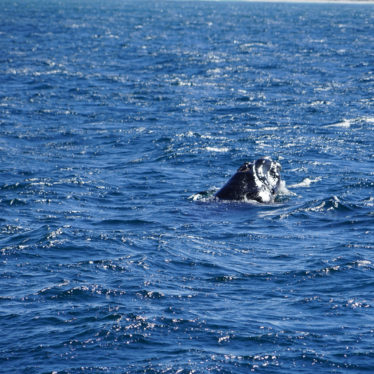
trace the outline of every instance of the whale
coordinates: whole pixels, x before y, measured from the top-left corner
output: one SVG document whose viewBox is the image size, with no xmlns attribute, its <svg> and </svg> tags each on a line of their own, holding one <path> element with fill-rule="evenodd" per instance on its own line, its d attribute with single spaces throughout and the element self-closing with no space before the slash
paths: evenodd
<svg viewBox="0 0 374 374">
<path fill-rule="evenodd" d="M 244 162 L 235 173 L 227 182 L 215 195 L 216 199 L 225 200 L 242 201 L 253 200 L 260 203 L 272 203 L 277 195 L 281 184 L 281 165 L 267 156 L 259 159 L 253 162 Z"/>
</svg>

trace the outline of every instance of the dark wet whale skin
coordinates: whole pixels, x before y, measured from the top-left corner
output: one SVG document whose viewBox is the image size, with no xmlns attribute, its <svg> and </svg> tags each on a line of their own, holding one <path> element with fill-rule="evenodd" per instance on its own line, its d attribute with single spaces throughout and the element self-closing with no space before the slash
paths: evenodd
<svg viewBox="0 0 374 374">
<path fill-rule="evenodd" d="M 243 164 L 225 185 L 216 193 L 216 197 L 223 200 L 254 200 L 263 203 L 272 203 L 278 192 L 280 186 L 281 178 L 280 176 L 281 166 L 278 162 L 273 161 L 270 157 L 265 157 L 255 161 L 254 163 L 247 162 Z"/>
</svg>

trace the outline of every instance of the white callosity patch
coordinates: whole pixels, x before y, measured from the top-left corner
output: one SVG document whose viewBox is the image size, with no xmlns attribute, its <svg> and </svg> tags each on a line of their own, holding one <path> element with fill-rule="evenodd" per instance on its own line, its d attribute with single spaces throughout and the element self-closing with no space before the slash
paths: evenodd
<svg viewBox="0 0 374 374">
<path fill-rule="evenodd" d="M 256 186 L 258 189 L 258 195 L 262 202 L 272 202 L 279 188 L 280 184 L 280 174 L 281 166 L 279 163 L 275 162 L 268 157 L 263 158 L 258 160 L 253 164 L 253 173 L 255 181 Z"/>
<path fill-rule="evenodd" d="M 255 184 L 258 190 L 258 197 L 260 198 L 262 202 L 268 202 L 272 201 L 272 197 L 270 191 L 266 186 L 264 183 L 264 178 L 263 167 L 262 165 L 256 170 L 255 164 L 253 164 L 253 173 Z"/>
</svg>

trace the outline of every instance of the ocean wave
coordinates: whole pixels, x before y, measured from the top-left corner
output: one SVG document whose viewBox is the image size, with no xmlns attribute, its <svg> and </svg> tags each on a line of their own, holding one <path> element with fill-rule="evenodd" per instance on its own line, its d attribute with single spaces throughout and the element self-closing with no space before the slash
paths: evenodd
<svg viewBox="0 0 374 374">
<path fill-rule="evenodd" d="M 332 197 L 306 202 L 301 205 L 297 204 L 293 206 L 288 205 L 279 209 L 274 211 L 274 215 L 273 218 L 277 217 L 283 219 L 300 216 L 306 219 L 312 218 L 316 214 L 321 214 L 332 213 L 341 214 L 345 213 L 354 212 L 358 209 L 361 209 L 359 205 L 353 203 L 347 202 L 336 196 L 332 196 Z"/>
<path fill-rule="evenodd" d="M 363 116 L 361 117 L 352 118 L 348 119 L 344 119 L 341 121 L 337 122 L 327 125 L 323 126 L 326 128 L 342 128 L 349 129 L 353 126 L 357 127 L 358 126 L 363 126 L 367 127 L 367 125 L 370 125 L 374 123 L 374 117 L 368 116 Z"/>
</svg>

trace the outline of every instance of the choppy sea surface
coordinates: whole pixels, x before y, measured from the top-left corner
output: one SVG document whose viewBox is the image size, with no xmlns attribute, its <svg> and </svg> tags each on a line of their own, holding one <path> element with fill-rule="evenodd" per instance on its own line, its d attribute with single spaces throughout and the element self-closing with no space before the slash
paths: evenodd
<svg viewBox="0 0 374 374">
<path fill-rule="evenodd" d="M 367 373 L 374 371 L 374 5 L 214 2 L 2 0 L 0 17 L 0 373 Z M 281 163 L 286 189 L 273 205 L 244 202 L 219 202 L 198 192 L 218 190 L 242 163 L 266 155 Z"/>
</svg>

